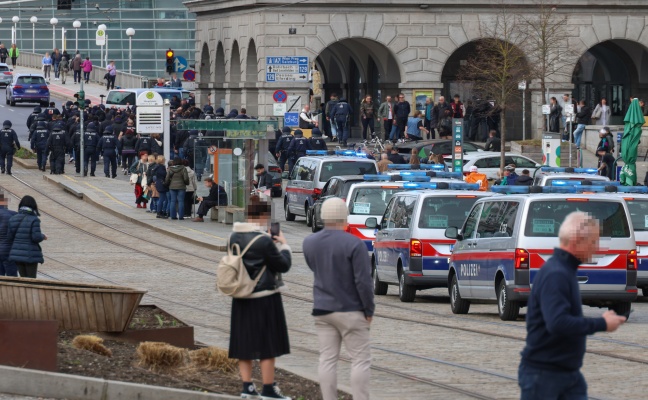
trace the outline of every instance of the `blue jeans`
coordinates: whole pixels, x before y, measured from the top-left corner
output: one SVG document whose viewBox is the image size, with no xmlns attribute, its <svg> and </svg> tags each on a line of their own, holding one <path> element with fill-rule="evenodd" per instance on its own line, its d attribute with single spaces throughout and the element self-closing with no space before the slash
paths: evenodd
<svg viewBox="0 0 648 400">
<path fill-rule="evenodd" d="M 553 371 L 538 369 L 521 364 L 518 373 L 518 382 L 521 389 L 521 400 L 587 400 L 587 384 L 581 372 L 579 371 L 568 372 L 562 371 Z"/>
<path fill-rule="evenodd" d="M 16 277 L 18 276 L 18 272 L 16 264 L 12 261 L 4 260 L 0 260 L 0 276 L 12 276 Z"/>
<path fill-rule="evenodd" d="M 398 139 L 397 131 L 398 133 L 398 131 L 396 123 L 392 124 L 391 130 L 389 136 L 389 140 L 393 142 L 397 141 Z"/>
<path fill-rule="evenodd" d="M 157 210 L 157 206 L 158 204 L 159 198 L 154 198 L 152 197 L 150 201 L 150 211 L 152 212 L 156 212 Z"/>
<path fill-rule="evenodd" d="M 574 138 L 574 142 L 577 148 L 580 148 L 582 134 L 586 126 L 585 124 L 578 124 L 576 129 L 573 134 Z"/>
<path fill-rule="evenodd" d="M 184 199 L 186 190 L 184 189 L 180 190 L 176 189 L 169 189 L 170 214 L 170 218 L 178 218 L 178 211 L 179 213 L 179 219 L 184 219 Z"/>
<path fill-rule="evenodd" d="M 341 142 L 346 143 L 349 137 L 350 132 L 349 131 L 349 125 L 345 118 L 344 120 L 335 121 L 337 125 L 338 134 L 339 138 L 339 142 Z"/>
<path fill-rule="evenodd" d="M 169 210 L 168 209 L 167 192 L 159 192 L 159 196 L 157 204 L 157 215 L 161 215 Z"/>
</svg>

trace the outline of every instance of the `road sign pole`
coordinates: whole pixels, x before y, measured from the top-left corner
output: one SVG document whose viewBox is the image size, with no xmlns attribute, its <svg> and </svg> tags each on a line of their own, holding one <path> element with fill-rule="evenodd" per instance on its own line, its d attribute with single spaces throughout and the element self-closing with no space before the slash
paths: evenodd
<svg viewBox="0 0 648 400">
<path fill-rule="evenodd" d="M 453 141 L 452 164 L 452 171 L 463 173 L 463 119 L 455 118 L 453 120 Z"/>
</svg>

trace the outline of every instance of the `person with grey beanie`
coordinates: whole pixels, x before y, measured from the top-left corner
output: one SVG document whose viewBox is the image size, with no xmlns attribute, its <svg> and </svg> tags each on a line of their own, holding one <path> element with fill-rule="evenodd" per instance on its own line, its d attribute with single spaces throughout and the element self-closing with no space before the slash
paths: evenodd
<svg viewBox="0 0 648 400">
<path fill-rule="evenodd" d="M 324 202 L 321 209 L 321 215 L 325 229 L 306 238 L 303 243 L 303 252 L 308 266 L 314 273 L 314 298 L 313 313 L 320 350 L 319 379 L 323 400 L 337 400 L 337 365 L 342 341 L 352 358 L 351 379 L 353 400 L 368 400 L 371 361 L 370 346 L 370 326 L 375 310 L 370 260 L 364 243 L 358 238 L 346 232 L 348 209 L 345 202 L 339 198 L 331 198 Z"/>
</svg>

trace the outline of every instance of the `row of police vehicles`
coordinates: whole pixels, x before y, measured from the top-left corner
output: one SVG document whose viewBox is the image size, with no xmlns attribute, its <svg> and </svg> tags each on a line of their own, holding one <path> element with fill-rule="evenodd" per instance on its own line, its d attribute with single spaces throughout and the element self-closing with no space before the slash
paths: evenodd
<svg viewBox="0 0 648 400">
<path fill-rule="evenodd" d="M 528 299 L 535 275 L 559 244 L 558 233 L 565 216 L 575 211 L 586 211 L 601 222 L 600 250 L 590 263 L 581 265 L 578 274 L 583 304 L 613 309 L 619 314 L 628 314 L 640 288 L 648 296 L 648 187 L 625 187 L 596 174 L 596 169 L 539 167 L 535 172 L 534 186 L 494 186 L 488 191 L 479 191 L 479 185 L 464 183 L 462 173 L 447 172 L 444 165 L 421 165 L 419 170 L 409 170 L 410 165 L 390 165 L 388 173 L 378 174 L 376 162 L 352 150 L 335 152 L 313 151 L 298 160 L 290 174 L 284 197 L 285 218 L 289 222 L 302 215 L 314 232 L 322 228 L 319 212 L 322 202 L 331 197 L 340 197 L 346 201 L 349 212 L 347 231 L 365 241 L 371 260 L 375 295 L 386 295 L 390 285 L 397 286 L 400 301 L 413 302 L 419 290 L 447 287 L 453 314 L 469 313 L 471 302 L 494 302 L 501 320 L 515 320 Z"/>
</svg>

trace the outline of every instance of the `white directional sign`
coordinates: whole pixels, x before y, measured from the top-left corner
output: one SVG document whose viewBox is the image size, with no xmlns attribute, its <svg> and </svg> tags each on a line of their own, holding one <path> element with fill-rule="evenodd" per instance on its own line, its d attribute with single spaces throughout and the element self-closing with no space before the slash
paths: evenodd
<svg viewBox="0 0 648 400">
<path fill-rule="evenodd" d="M 286 114 L 287 107 L 286 103 L 274 103 L 273 106 L 273 116 L 284 116 L 285 112 Z"/>
<path fill-rule="evenodd" d="M 266 57 L 266 82 L 307 82 L 309 75 L 309 57 L 295 56 L 279 56 L 275 57 Z"/>
</svg>

